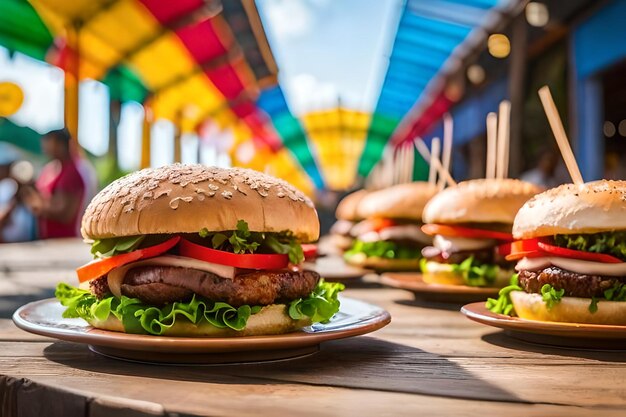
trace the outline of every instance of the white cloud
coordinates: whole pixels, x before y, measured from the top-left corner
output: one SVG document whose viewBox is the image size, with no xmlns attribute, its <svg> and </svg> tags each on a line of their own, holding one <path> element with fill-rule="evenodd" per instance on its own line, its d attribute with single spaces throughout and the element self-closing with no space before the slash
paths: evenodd
<svg viewBox="0 0 626 417">
<path fill-rule="evenodd" d="M 301 37 L 310 33 L 314 22 L 314 15 L 311 10 L 309 4 L 303 0 L 266 0 L 264 3 L 264 10 L 267 20 L 266 29 L 270 31 L 277 37 Z"/>
<path fill-rule="evenodd" d="M 339 92 L 335 84 L 321 81 L 311 74 L 303 73 L 291 77 L 285 80 L 287 85 L 286 92 L 291 111 L 299 116 L 312 111 L 336 107 L 339 94 Z"/>
</svg>

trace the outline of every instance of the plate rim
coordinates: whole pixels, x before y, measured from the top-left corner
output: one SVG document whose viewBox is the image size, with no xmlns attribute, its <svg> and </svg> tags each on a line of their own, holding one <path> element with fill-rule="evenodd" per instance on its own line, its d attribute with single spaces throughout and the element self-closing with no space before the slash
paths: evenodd
<svg viewBox="0 0 626 417">
<path fill-rule="evenodd" d="M 495 295 L 500 291 L 500 288 L 494 287 L 476 287 L 456 285 L 430 284 L 426 283 L 420 280 L 411 284 L 415 285 L 403 285 L 406 284 L 393 277 L 393 275 L 409 275 L 422 276 L 422 273 L 387 272 L 379 275 L 379 279 L 381 284 L 394 288 L 406 290 L 418 293 L 431 294 L 469 295 L 482 295 L 486 296 Z"/>
<path fill-rule="evenodd" d="M 528 320 L 516 317 L 507 316 L 489 311 L 486 307 L 484 302 L 475 302 L 464 305 L 460 311 L 469 319 L 479 323 L 509 331 L 573 338 L 596 339 L 626 339 L 626 326 L 593 324 L 575 323 L 548 322 Z"/>
<path fill-rule="evenodd" d="M 174 346 L 178 349 L 184 349 L 188 352 L 215 352 L 227 344 L 229 351 L 242 351 L 254 349 L 281 349 L 280 344 L 285 349 L 300 347 L 371 333 L 384 327 L 391 322 L 391 314 L 383 308 L 363 301 L 347 297 L 341 297 L 342 300 L 347 300 L 367 305 L 373 310 L 372 314 L 347 329 L 331 329 L 320 332 L 309 332 L 301 330 L 289 333 L 274 335 L 219 337 L 191 337 L 159 336 L 123 333 L 99 329 L 87 326 L 85 331 L 59 327 L 53 328 L 34 323 L 24 318 L 23 314 L 26 310 L 50 303 L 58 303 L 57 298 L 49 298 L 28 303 L 17 309 L 12 316 L 13 321 L 18 328 L 28 332 L 55 339 L 99 346 L 120 347 L 120 343 L 124 344 L 123 350 L 136 350 L 167 351 Z M 48 332 L 44 329 L 54 329 Z"/>
</svg>

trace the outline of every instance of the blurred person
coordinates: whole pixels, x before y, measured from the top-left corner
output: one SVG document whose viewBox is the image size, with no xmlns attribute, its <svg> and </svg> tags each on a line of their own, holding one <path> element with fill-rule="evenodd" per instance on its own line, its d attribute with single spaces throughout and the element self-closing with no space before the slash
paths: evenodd
<svg viewBox="0 0 626 417">
<path fill-rule="evenodd" d="M 559 155 L 552 149 L 542 151 L 539 155 L 536 167 L 523 173 L 520 178 L 521 180 L 529 182 L 547 189 L 555 187 L 561 183 L 557 178 L 556 172 L 559 160 Z"/>
<path fill-rule="evenodd" d="M 31 214 L 19 199 L 18 193 L 20 186 L 19 182 L 13 177 L 11 171 L 12 167 L 21 157 L 18 153 L 3 145 L 0 149 L 0 243 L 5 243 L 18 242 L 32 240 L 34 236 L 34 220 Z"/>
<path fill-rule="evenodd" d="M 24 187 L 22 195 L 26 204 L 38 219 L 38 237 L 42 239 L 79 236 L 79 225 L 85 192 L 85 185 L 70 150 L 71 137 L 66 128 L 49 132 L 41 138 L 42 151 L 52 160 L 42 169 L 34 187 Z"/>
</svg>

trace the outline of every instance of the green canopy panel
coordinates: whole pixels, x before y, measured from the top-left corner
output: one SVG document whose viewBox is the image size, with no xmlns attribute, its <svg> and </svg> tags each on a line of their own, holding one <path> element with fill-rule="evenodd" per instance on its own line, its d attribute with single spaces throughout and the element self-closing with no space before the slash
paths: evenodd
<svg viewBox="0 0 626 417">
<path fill-rule="evenodd" d="M 0 118 L 0 142 L 4 142 L 12 144 L 23 150 L 36 154 L 41 154 L 40 139 L 41 135 L 32 129 L 25 127 L 19 126 L 5 118 Z"/>
</svg>

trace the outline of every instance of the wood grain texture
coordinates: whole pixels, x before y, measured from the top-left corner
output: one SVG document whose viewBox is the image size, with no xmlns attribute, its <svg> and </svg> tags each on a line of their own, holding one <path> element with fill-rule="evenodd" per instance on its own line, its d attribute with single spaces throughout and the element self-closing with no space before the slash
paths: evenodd
<svg viewBox="0 0 626 417">
<path fill-rule="evenodd" d="M 390 325 L 372 335 L 323 344 L 319 354 L 291 361 L 231 366 L 162 366 L 123 362 L 96 355 L 82 345 L 56 341 L 22 332 L 7 319 L 0 319 L 0 416 L 174 416 L 199 415 L 203 416 L 324 415 L 491 415 L 524 416 L 567 415 L 572 417 L 596 414 L 611 416 L 626 416 L 626 355 L 622 352 L 581 351 L 527 344 L 508 337 L 498 330 L 471 322 L 458 313 L 458 306 L 415 301 L 410 293 L 395 289 L 359 288 L 346 290 L 346 295 L 383 306 L 391 312 L 393 319 Z M 37 270 L 24 268 L 26 255 L 12 249 L 12 257 L 20 268 L 2 256 L 4 247 L 0 247 L 0 258 L 10 270 L 11 278 L 0 271 L 0 285 L 7 280 L 20 291 L 18 295 L 0 292 L 0 305 L 6 298 L 26 302 L 50 291 L 57 277 L 70 274 L 67 265 L 52 266 L 43 275 L 39 269 L 49 257 L 59 257 L 55 244 L 50 244 L 51 249 L 38 251 Z M 76 242 L 62 244 L 63 251 L 75 253 L 86 248 Z"/>
</svg>

